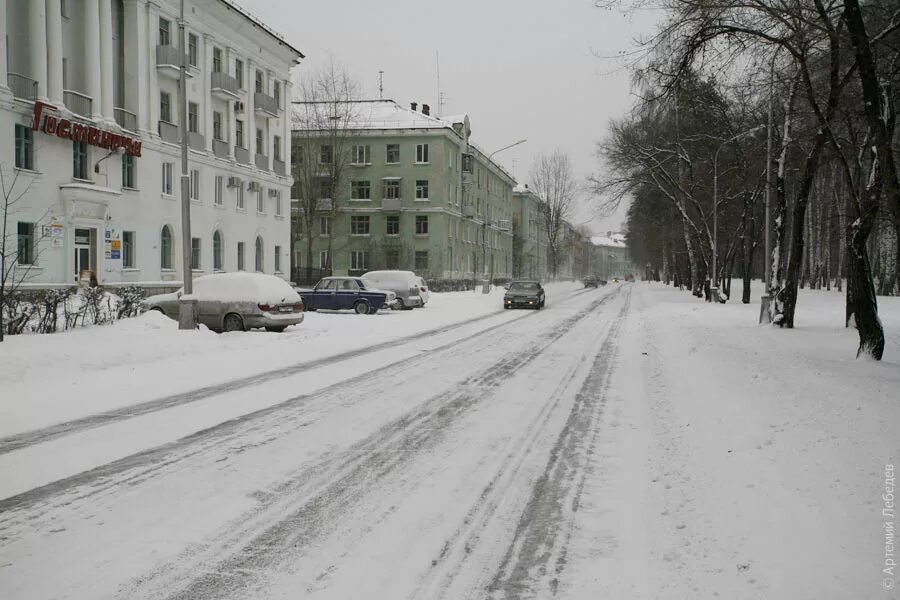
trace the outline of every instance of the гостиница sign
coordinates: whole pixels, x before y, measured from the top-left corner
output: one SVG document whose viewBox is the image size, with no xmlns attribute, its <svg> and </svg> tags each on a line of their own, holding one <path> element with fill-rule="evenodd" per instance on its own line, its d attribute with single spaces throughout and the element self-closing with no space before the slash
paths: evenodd
<svg viewBox="0 0 900 600">
<path fill-rule="evenodd" d="M 135 157 L 141 157 L 142 142 L 138 139 L 104 130 L 96 127 L 45 113 L 44 109 L 57 110 L 54 106 L 37 101 L 34 107 L 32 126 L 32 130 L 39 130 L 50 135 L 55 135 L 61 138 L 85 143 L 112 151 L 124 150 L 126 154 Z"/>
</svg>

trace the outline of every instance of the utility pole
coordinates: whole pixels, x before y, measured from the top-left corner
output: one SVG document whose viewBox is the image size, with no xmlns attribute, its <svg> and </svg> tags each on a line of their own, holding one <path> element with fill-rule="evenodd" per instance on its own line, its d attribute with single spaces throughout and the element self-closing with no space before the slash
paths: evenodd
<svg viewBox="0 0 900 600">
<path fill-rule="evenodd" d="M 186 38 L 184 16 L 184 0 L 180 0 L 179 29 L 179 49 L 180 71 L 179 96 L 181 147 L 181 201 L 183 268 L 183 294 L 179 300 L 179 330 L 193 330 L 197 328 L 195 310 L 198 301 L 192 297 L 192 245 L 190 215 L 190 185 L 188 169 L 188 133 L 187 110 L 186 75 Z"/>
<path fill-rule="evenodd" d="M 486 258 L 487 244 L 486 236 L 487 232 L 487 206 L 484 206 L 484 212 L 482 216 L 483 221 L 482 226 L 482 239 L 483 261 L 482 267 L 485 275 L 488 275 Z M 520 139 L 520 140 L 494 151 L 487 156 L 487 161 L 491 163 L 491 158 L 496 154 L 502 151 L 516 146 L 525 143 L 528 139 Z M 489 280 L 484 280 L 482 291 L 483 295 L 489 293 L 493 277 L 493 253 L 492 251 L 491 262 L 491 271 Z"/>
</svg>

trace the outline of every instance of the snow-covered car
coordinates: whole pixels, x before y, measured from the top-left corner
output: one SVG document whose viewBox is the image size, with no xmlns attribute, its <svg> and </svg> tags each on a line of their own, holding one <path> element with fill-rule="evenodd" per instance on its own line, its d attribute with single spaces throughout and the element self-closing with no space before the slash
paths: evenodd
<svg viewBox="0 0 900 600">
<path fill-rule="evenodd" d="M 258 273 L 236 272 L 202 276 L 193 280 L 193 298 L 197 300 L 197 321 L 215 331 L 244 331 L 254 328 L 263 328 L 272 332 L 281 332 L 288 326 L 301 323 L 304 319 L 302 299 L 287 282 L 275 276 Z M 143 303 L 148 310 L 158 311 L 175 320 L 179 318 L 179 302 L 183 295 L 183 288 L 173 293 L 156 295 L 146 298 Z"/>
<path fill-rule="evenodd" d="M 599 282 L 597 278 L 593 276 L 584 276 L 583 283 L 585 288 L 591 287 L 598 288 Z"/>
<path fill-rule="evenodd" d="M 421 297 L 423 305 L 427 304 L 430 298 L 430 293 L 428 289 L 427 282 L 421 277 L 416 277 L 415 280 L 419 290 L 419 296 Z"/>
<path fill-rule="evenodd" d="M 514 308 L 518 307 L 531 308 L 539 310 L 545 305 L 545 293 L 540 283 L 536 281 L 512 281 L 504 294 L 504 309 Z"/>
<path fill-rule="evenodd" d="M 370 271 L 360 276 L 369 286 L 394 292 L 396 296 L 396 308 L 401 309 L 410 309 L 424 306 L 424 301 L 419 290 L 418 277 L 413 271 L 390 270 Z"/>
<path fill-rule="evenodd" d="M 307 310 L 312 311 L 320 309 L 338 310 L 345 309 L 351 309 L 360 314 L 375 314 L 379 309 L 390 307 L 396 300 L 396 296 L 392 291 L 376 289 L 361 278 L 335 276 L 322 278 L 313 289 L 295 288 L 302 298 Z"/>
</svg>

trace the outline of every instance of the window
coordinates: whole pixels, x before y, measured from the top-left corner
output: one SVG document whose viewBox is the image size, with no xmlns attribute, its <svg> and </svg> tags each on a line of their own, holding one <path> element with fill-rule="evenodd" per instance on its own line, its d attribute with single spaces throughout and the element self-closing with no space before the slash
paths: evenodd
<svg viewBox="0 0 900 600">
<path fill-rule="evenodd" d="M 276 190 L 278 191 L 274 191 L 275 197 L 275 216 L 279 218 L 283 216 L 282 195 L 281 190 Z"/>
<path fill-rule="evenodd" d="M 198 104 L 193 102 L 188 102 L 188 128 L 189 132 L 196 133 L 199 131 L 199 109 Z"/>
<path fill-rule="evenodd" d="M 369 271 L 369 251 L 351 251 L 351 262 L 350 271 Z"/>
<path fill-rule="evenodd" d="M 387 144 L 387 158 L 386 162 L 389 164 L 396 164 L 400 162 L 400 149 L 399 144 Z"/>
<path fill-rule="evenodd" d="M 224 202 L 224 176 L 215 176 L 215 185 L 214 204 L 217 206 L 223 206 Z"/>
<path fill-rule="evenodd" d="M 416 151 L 416 163 L 429 163 L 428 144 L 417 144 Z"/>
<path fill-rule="evenodd" d="M 188 35 L 188 62 L 190 66 L 197 67 L 198 65 L 198 38 L 196 34 L 190 33 Z"/>
<path fill-rule="evenodd" d="M 386 218 L 386 235 L 399 235 L 399 215 L 388 215 Z"/>
<path fill-rule="evenodd" d="M 213 236 L 213 267 L 214 271 L 219 271 L 223 270 L 223 248 L 222 237 L 220 231 L 216 230 Z"/>
<path fill-rule="evenodd" d="M 320 179 L 319 186 L 319 199 L 332 199 L 332 184 L 331 180 L 323 178 L 324 179 Z"/>
<path fill-rule="evenodd" d="M 34 156 L 33 133 L 30 127 L 20 124 L 15 124 L 15 167 L 30 170 L 34 169 Z"/>
<path fill-rule="evenodd" d="M 386 267 L 391 270 L 398 269 L 400 265 L 400 261 L 399 259 L 400 255 L 398 249 L 389 249 L 385 251 L 385 259 Z"/>
<path fill-rule="evenodd" d="M 281 85 L 280 81 L 273 81 L 273 97 L 276 103 L 276 106 L 281 107 Z"/>
<path fill-rule="evenodd" d="M 417 272 L 420 271 L 427 271 L 428 267 L 428 251 L 415 251 L 414 260 L 414 268 Z"/>
<path fill-rule="evenodd" d="M 320 148 L 320 155 L 319 160 L 320 164 L 331 164 L 333 160 L 333 149 L 331 145 L 322 145 Z"/>
<path fill-rule="evenodd" d="M 418 200 L 428 200 L 429 198 L 428 180 L 416 180 L 416 194 L 415 198 Z"/>
<path fill-rule="evenodd" d="M 400 199 L 400 179 L 388 179 L 384 181 L 383 198 L 388 199 Z"/>
<path fill-rule="evenodd" d="M 162 162 L 162 193 L 165 195 L 173 195 L 173 173 L 174 163 L 168 162 Z"/>
<path fill-rule="evenodd" d="M 191 238 L 191 270 L 199 270 L 201 267 L 201 243 L 200 238 Z"/>
<path fill-rule="evenodd" d="M 236 120 L 235 125 L 235 142 L 236 146 L 241 148 L 245 148 L 244 143 L 244 124 L 242 120 Z"/>
<path fill-rule="evenodd" d="M 244 68 L 243 61 L 239 59 L 235 59 L 235 78 L 239 89 L 244 89 L 244 79 L 243 74 Z"/>
<path fill-rule="evenodd" d="M 242 182 L 237 187 L 237 196 L 236 205 L 237 209 L 241 210 L 245 210 L 244 188 Z"/>
<path fill-rule="evenodd" d="M 370 182 L 367 180 L 351 181 L 351 200 L 370 200 Z"/>
<path fill-rule="evenodd" d="M 213 47 L 213 61 L 212 68 L 214 73 L 222 73 L 222 49 L 218 47 Z"/>
<path fill-rule="evenodd" d="M 351 216 L 351 235 L 369 235 L 370 231 L 370 216 L 355 216 Z"/>
<path fill-rule="evenodd" d="M 256 145 L 255 152 L 260 155 L 264 154 L 265 146 L 264 142 L 263 131 L 261 128 L 256 128 Z"/>
<path fill-rule="evenodd" d="M 166 92 L 160 92 L 160 120 L 171 123 L 172 119 L 171 108 L 172 108 L 171 101 L 171 95 Z"/>
<path fill-rule="evenodd" d="M 82 179 L 84 180 L 88 178 L 88 151 L 86 142 L 77 142 L 73 142 L 73 177 L 77 179 Z"/>
<path fill-rule="evenodd" d="M 123 268 L 135 268 L 135 232 L 131 231 L 122 231 L 122 264 Z"/>
<path fill-rule="evenodd" d="M 213 111 L 213 136 L 215 140 L 223 141 L 222 122 L 222 113 L 218 111 Z"/>
<path fill-rule="evenodd" d="M 370 145 L 355 145 L 352 147 L 351 162 L 353 164 L 360 165 L 371 164 L 370 155 Z"/>
<path fill-rule="evenodd" d="M 264 81 L 264 76 L 262 70 L 256 70 L 255 75 L 255 92 L 258 93 L 263 94 L 265 90 Z"/>
<path fill-rule="evenodd" d="M 167 225 L 162 228 L 160 239 L 160 263 L 161 269 L 168 270 L 172 269 L 173 236 L 170 227 Z"/>
<path fill-rule="evenodd" d="M 416 215 L 415 220 L 415 231 L 416 235 L 428 235 L 428 215 Z"/>
<path fill-rule="evenodd" d="M 190 175 L 190 199 L 198 201 L 200 200 L 200 170 L 191 170 Z"/>
<path fill-rule="evenodd" d="M 264 189 L 260 185 L 257 190 L 257 213 L 265 213 Z"/>
<path fill-rule="evenodd" d="M 327 236 L 331 234 L 331 216 L 321 216 L 320 219 L 320 235 Z"/>
<path fill-rule="evenodd" d="M 136 169 L 135 160 L 133 156 L 126 154 L 122 154 L 122 188 L 136 189 Z"/>
<path fill-rule="evenodd" d="M 281 246 L 276 245 L 274 248 L 274 270 L 277 274 L 281 272 Z"/>
<path fill-rule="evenodd" d="M 319 268 L 323 269 L 327 269 L 329 264 L 328 259 L 328 251 L 320 251 L 319 258 Z"/>
<path fill-rule="evenodd" d="M 292 165 L 298 165 L 298 166 L 303 164 L 303 151 L 302 146 L 292 145 L 291 150 L 291 161 Z"/>
<path fill-rule="evenodd" d="M 245 270 L 245 263 L 244 258 L 245 254 L 244 247 L 244 242 L 237 242 L 237 270 L 241 271 Z"/>
<path fill-rule="evenodd" d="M 257 236 L 255 244 L 255 270 L 258 272 L 263 272 L 264 270 L 263 241 L 261 236 Z"/>
<path fill-rule="evenodd" d="M 167 19 L 160 17 L 159 20 L 159 38 L 158 45 L 163 46 L 170 46 L 171 39 L 170 34 L 171 22 Z"/>
<path fill-rule="evenodd" d="M 18 239 L 16 262 L 21 265 L 32 265 L 36 264 L 35 247 L 35 224 L 28 222 L 18 222 L 17 231 Z"/>
<path fill-rule="evenodd" d="M 281 136 L 275 135 L 273 138 L 273 156 L 274 160 L 278 161 L 282 161 L 281 140 Z"/>
</svg>

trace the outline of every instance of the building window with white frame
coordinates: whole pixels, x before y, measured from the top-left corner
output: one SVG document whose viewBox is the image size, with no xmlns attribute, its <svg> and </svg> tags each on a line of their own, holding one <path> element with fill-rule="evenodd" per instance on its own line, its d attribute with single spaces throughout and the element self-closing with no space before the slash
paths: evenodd
<svg viewBox="0 0 900 600">
<path fill-rule="evenodd" d="M 192 133 L 197 133 L 199 130 L 199 107 L 197 103 L 193 102 L 188 102 L 188 131 Z"/>
<path fill-rule="evenodd" d="M 195 169 L 190 171 L 190 199 L 196 201 L 200 201 L 200 171 Z"/>
<path fill-rule="evenodd" d="M 244 143 L 244 122 L 239 119 L 235 119 L 235 145 L 241 148 L 245 148 Z"/>
<path fill-rule="evenodd" d="M 275 101 L 278 108 L 281 108 L 281 85 L 280 81 L 275 80 L 273 83 L 273 97 Z"/>
<path fill-rule="evenodd" d="M 277 245 L 274 248 L 274 271 L 277 273 L 281 273 L 281 246 Z"/>
<path fill-rule="evenodd" d="M 386 144 L 386 164 L 399 164 L 400 160 L 400 148 L 399 144 Z"/>
<path fill-rule="evenodd" d="M 222 49 L 218 47 L 213 47 L 213 57 L 212 68 L 214 73 L 221 73 L 223 64 L 222 57 Z"/>
<path fill-rule="evenodd" d="M 357 180 L 355 181 L 351 181 L 351 200 L 361 200 L 366 201 L 371 199 L 371 185 L 369 180 Z"/>
<path fill-rule="evenodd" d="M 122 265 L 124 269 L 133 269 L 135 266 L 135 231 L 122 231 Z"/>
<path fill-rule="evenodd" d="M 167 92 L 160 92 L 160 114 L 159 116 L 160 120 L 168 123 L 172 123 L 172 108 L 171 95 Z"/>
<path fill-rule="evenodd" d="M 171 46 L 171 36 L 170 32 L 171 28 L 171 23 L 167 18 L 159 17 L 158 41 L 158 45 L 163 46 Z"/>
<path fill-rule="evenodd" d="M 21 169 L 34 170 L 34 154 L 33 133 L 30 127 L 17 123 L 15 126 L 15 167 Z"/>
<path fill-rule="evenodd" d="M 174 163 L 170 162 L 162 162 L 162 194 L 170 196 L 173 195 L 173 177 Z"/>
<path fill-rule="evenodd" d="M 134 157 L 127 154 L 122 154 L 122 188 L 129 189 L 136 189 L 136 166 Z"/>
<path fill-rule="evenodd" d="M 320 217 L 320 235 L 325 236 L 331 235 L 331 229 L 332 231 L 331 222 L 331 217 L 327 215 Z"/>
<path fill-rule="evenodd" d="M 282 146 L 281 142 L 282 140 L 281 136 L 275 135 L 273 137 L 273 159 L 276 161 L 282 161 Z"/>
<path fill-rule="evenodd" d="M 242 90 L 244 89 L 244 62 L 240 59 L 235 59 L 235 78 L 237 83 L 237 87 Z"/>
<path fill-rule="evenodd" d="M 213 111 L 213 138 L 218 141 L 224 141 L 223 136 L 222 123 L 223 117 L 221 111 Z"/>
<path fill-rule="evenodd" d="M 386 235 L 391 236 L 395 236 L 399 235 L 400 231 L 400 226 L 399 215 L 386 215 Z"/>
<path fill-rule="evenodd" d="M 224 247 L 221 232 L 216 230 L 213 236 L 213 267 L 214 271 L 222 271 L 224 262 Z"/>
<path fill-rule="evenodd" d="M 428 230 L 428 215 L 416 215 L 415 220 L 415 231 L 416 235 L 427 235 L 429 231 Z"/>
<path fill-rule="evenodd" d="M 400 179 L 385 179 L 383 182 L 383 199 L 400 199 Z"/>
<path fill-rule="evenodd" d="M 237 193 L 236 206 L 238 210 L 245 210 L 245 205 L 244 188 L 242 183 L 238 183 L 240 184 L 236 187 Z"/>
<path fill-rule="evenodd" d="M 160 268 L 163 270 L 171 270 L 173 262 L 172 258 L 173 252 L 173 236 L 171 228 L 167 225 L 164 225 L 161 231 L 160 238 Z"/>
<path fill-rule="evenodd" d="M 35 224 L 30 222 L 25 222 L 19 221 L 17 227 L 17 247 L 16 262 L 21 265 L 37 265 L 37 258 L 35 250 L 36 243 L 35 236 Z"/>
<path fill-rule="evenodd" d="M 319 269 L 327 269 L 329 266 L 329 257 L 327 251 L 320 251 L 319 256 Z"/>
<path fill-rule="evenodd" d="M 360 236 L 368 236 L 370 233 L 370 217 L 367 215 L 351 215 L 351 235 Z"/>
<path fill-rule="evenodd" d="M 416 200 L 425 201 L 429 200 L 429 185 L 428 180 L 416 180 Z"/>
<path fill-rule="evenodd" d="M 264 73 L 260 70 L 256 70 L 255 75 L 255 93 L 265 94 Z"/>
<path fill-rule="evenodd" d="M 351 251 L 351 262 L 350 271 L 360 271 L 364 272 L 369 270 L 369 251 Z"/>
<path fill-rule="evenodd" d="M 264 272 L 264 245 L 263 240 L 261 236 L 257 236 L 255 244 L 255 270 L 258 272 Z"/>
<path fill-rule="evenodd" d="M 275 204 L 275 217 L 278 218 L 284 217 L 283 216 L 282 193 L 281 190 L 277 190 L 274 192 Z"/>
<path fill-rule="evenodd" d="M 191 270 L 201 270 L 201 242 L 200 238 L 195 238 L 191 237 Z"/>
<path fill-rule="evenodd" d="M 189 32 L 188 37 L 188 62 L 190 66 L 194 67 L 198 67 L 199 63 L 198 58 L 198 35 Z"/>
<path fill-rule="evenodd" d="M 245 270 L 245 247 L 244 242 L 237 242 L 237 270 L 241 271 Z"/>
<path fill-rule="evenodd" d="M 424 272 L 428 270 L 428 251 L 415 251 L 414 260 L 414 265 L 415 271 L 420 272 Z"/>
<path fill-rule="evenodd" d="M 256 154 L 262 155 L 265 154 L 264 133 L 262 128 L 256 128 Z"/>
<path fill-rule="evenodd" d="M 88 150 L 87 143 L 82 141 L 73 141 L 73 176 L 75 179 L 88 180 Z"/>
<path fill-rule="evenodd" d="M 223 206 L 224 202 L 224 176 L 218 175 L 215 177 L 215 181 L 214 204 L 217 206 Z"/>
<path fill-rule="evenodd" d="M 328 165 L 332 164 L 333 160 L 333 149 L 331 145 L 322 145 L 320 148 L 319 164 Z"/>
<path fill-rule="evenodd" d="M 422 144 L 417 144 L 416 149 L 416 164 L 422 164 L 429 163 L 429 148 L 427 143 Z"/>
<path fill-rule="evenodd" d="M 370 145 L 352 145 L 351 160 L 351 164 L 358 165 L 367 165 L 371 164 L 370 153 Z"/>
<path fill-rule="evenodd" d="M 256 191 L 257 197 L 257 212 L 261 214 L 265 213 L 264 188 L 261 186 L 259 186 Z"/>
</svg>

